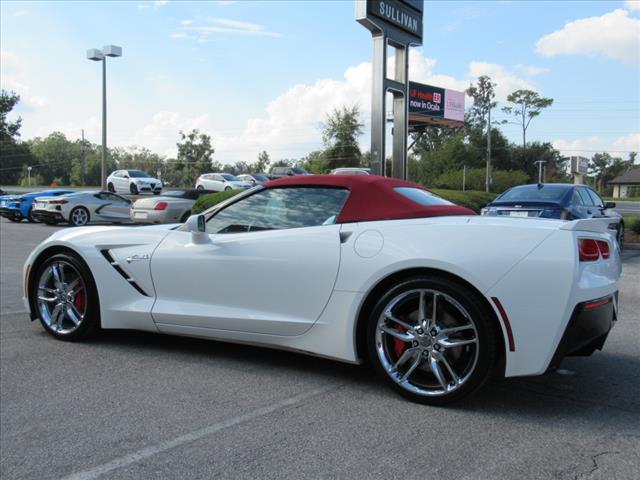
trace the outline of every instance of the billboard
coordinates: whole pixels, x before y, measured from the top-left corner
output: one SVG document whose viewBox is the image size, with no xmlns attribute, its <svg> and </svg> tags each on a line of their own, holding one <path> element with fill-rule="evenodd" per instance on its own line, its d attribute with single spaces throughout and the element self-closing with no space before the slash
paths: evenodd
<svg viewBox="0 0 640 480">
<path fill-rule="evenodd" d="M 409 118 L 410 124 L 414 126 L 421 125 L 429 125 L 458 127 L 464 125 L 464 108 L 465 96 L 464 92 L 446 89 L 429 85 L 422 84 L 415 82 L 410 82 L 409 87 Z"/>
<path fill-rule="evenodd" d="M 589 159 L 584 157 L 578 156 L 570 156 L 571 168 L 571 173 L 576 174 L 587 174 L 588 171 Z"/>
</svg>

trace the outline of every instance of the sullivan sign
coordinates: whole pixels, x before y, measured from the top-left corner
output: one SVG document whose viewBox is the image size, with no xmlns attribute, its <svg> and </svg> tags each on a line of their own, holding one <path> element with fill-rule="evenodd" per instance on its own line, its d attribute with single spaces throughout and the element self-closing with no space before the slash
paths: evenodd
<svg viewBox="0 0 640 480">
<path fill-rule="evenodd" d="M 422 1 L 418 0 L 362 0 L 366 2 L 366 19 L 370 19 L 374 24 L 382 28 L 392 38 L 396 37 L 394 30 L 409 37 L 413 43 L 421 44 L 423 33 L 423 8 Z M 357 15 L 359 21 L 365 20 L 361 17 L 363 12 Z"/>
</svg>

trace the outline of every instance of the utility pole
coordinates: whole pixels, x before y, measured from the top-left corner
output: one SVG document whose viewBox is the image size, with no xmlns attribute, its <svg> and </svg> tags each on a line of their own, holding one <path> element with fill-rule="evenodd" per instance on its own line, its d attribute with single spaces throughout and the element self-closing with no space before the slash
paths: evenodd
<svg viewBox="0 0 640 480">
<path fill-rule="evenodd" d="M 534 164 L 538 164 L 539 171 L 538 182 L 538 183 L 542 183 L 543 177 L 542 173 L 543 165 L 544 164 L 547 162 L 543 160 L 537 160 L 539 161 L 535 161 Z"/>
<path fill-rule="evenodd" d="M 81 144 L 81 151 L 82 173 L 81 171 L 82 185 L 86 185 L 86 171 L 85 150 L 85 144 L 84 129 L 82 129 L 81 132 L 82 137 Z"/>
<path fill-rule="evenodd" d="M 466 189 L 466 174 L 467 168 L 466 164 L 464 165 L 463 166 L 463 179 L 462 190 L 465 191 Z"/>
<path fill-rule="evenodd" d="M 488 117 L 487 140 L 487 149 L 486 172 L 486 179 L 485 186 L 486 192 L 490 192 L 491 174 L 491 105 L 489 105 L 488 112 Z"/>
</svg>

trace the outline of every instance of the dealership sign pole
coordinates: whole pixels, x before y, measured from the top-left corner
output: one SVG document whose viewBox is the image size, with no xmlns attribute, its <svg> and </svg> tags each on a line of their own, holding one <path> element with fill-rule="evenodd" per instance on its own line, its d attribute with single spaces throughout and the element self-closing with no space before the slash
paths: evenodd
<svg viewBox="0 0 640 480">
<path fill-rule="evenodd" d="M 372 111 L 371 134 L 371 170 L 374 175 L 385 175 L 386 97 L 387 92 L 393 93 L 393 123 L 392 177 L 405 179 L 407 174 L 408 101 L 409 93 L 408 69 L 409 65 L 409 46 L 422 45 L 423 29 L 423 0 L 356 0 L 356 20 L 371 31 L 373 40 Z M 393 78 L 387 78 L 387 44 L 395 48 L 395 65 Z"/>
</svg>

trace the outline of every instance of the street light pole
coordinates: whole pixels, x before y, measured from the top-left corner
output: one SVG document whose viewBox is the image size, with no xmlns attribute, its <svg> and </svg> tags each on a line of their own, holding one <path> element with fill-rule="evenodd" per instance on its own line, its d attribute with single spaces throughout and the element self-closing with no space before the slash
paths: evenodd
<svg viewBox="0 0 640 480">
<path fill-rule="evenodd" d="M 118 57 L 122 56 L 122 48 L 114 45 L 106 45 L 102 50 L 96 49 L 91 49 L 87 51 L 87 58 L 94 61 L 102 61 L 102 138 L 101 173 L 101 188 L 106 191 L 106 179 L 107 175 L 106 171 L 107 151 L 107 115 L 106 92 L 106 57 Z"/>
<path fill-rule="evenodd" d="M 545 164 L 547 162 L 543 160 L 537 160 L 539 161 L 535 161 L 534 164 L 538 164 L 539 170 L 538 184 L 539 183 L 543 183 L 542 180 L 542 172 L 543 164 Z"/>
</svg>

